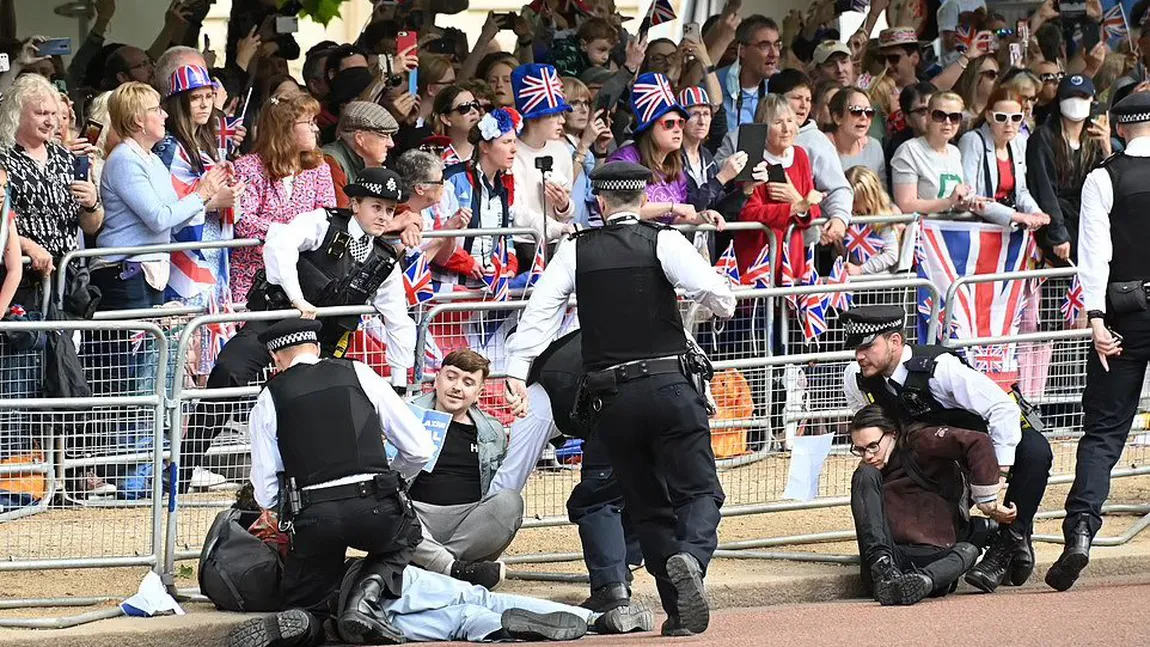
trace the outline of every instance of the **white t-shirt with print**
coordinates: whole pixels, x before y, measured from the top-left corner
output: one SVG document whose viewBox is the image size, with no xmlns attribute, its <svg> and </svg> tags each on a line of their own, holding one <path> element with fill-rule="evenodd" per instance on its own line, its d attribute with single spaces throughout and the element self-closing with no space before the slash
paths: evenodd
<svg viewBox="0 0 1150 647">
<path fill-rule="evenodd" d="M 891 171 L 892 185 L 916 184 L 918 199 L 931 200 L 949 197 L 957 185 L 964 182 L 961 155 L 958 148 L 951 144 L 947 144 L 945 153 L 940 153 L 931 148 L 924 137 L 918 137 L 907 141 L 898 148 L 891 161 Z"/>
</svg>

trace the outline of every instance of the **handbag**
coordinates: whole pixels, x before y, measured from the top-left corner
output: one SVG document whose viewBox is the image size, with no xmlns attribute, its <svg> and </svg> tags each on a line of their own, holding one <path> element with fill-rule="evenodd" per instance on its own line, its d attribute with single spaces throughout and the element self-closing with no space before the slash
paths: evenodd
<svg viewBox="0 0 1150 647">
<path fill-rule="evenodd" d="M 1147 310 L 1147 300 L 1144 280 L 1132 280 L 1134 281 L 1113 282 L 1108 284 L 1106 294 L 1109 311 L 1114 314 L 1126 314 Z"/>
</svg>

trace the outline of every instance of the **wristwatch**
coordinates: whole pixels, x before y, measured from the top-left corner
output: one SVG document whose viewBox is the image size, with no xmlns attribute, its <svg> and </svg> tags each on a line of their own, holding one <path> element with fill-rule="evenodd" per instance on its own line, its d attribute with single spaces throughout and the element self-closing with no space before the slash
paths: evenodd
<svg viewBox="0 0 1150 647">
<path fill-rule="evenodd" d="M 1105 313 L 1099 310 L 1091 310 L 1087 312 L 1087 319 L 1088 321 L 1096 318 L 1101 319 L 1105 319 Z"/>
<path fill-rule="evenodd" d="M 81 208 L 87 213 L 94 213 L 100 208 L 101 202 L 99 198 L 97 198 L 97 201 L 90 207 L 85 206 L 81 205 Z"/>
</svg>

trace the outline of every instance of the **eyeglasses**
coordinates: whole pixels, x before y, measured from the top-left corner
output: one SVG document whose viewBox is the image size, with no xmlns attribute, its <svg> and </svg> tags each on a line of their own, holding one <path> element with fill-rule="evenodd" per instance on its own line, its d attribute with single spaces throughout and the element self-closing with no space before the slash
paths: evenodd
<svg viewBox="0 0 1150 647">
<path fill-rule="evenodd" d="M 1040 75 L 1040 80 L 1045 84 L 1055 84 L 1061 82 L 1065 75 L 1062 71 L 1057 73 L 1045 73 Z"/>
<path fill-rule="evenodd" d="M 991 115 L 993 119 L 996 123 L 1004 124 L 1008 121 L 1015 123 L 1020 123 L 1023 119 L 1024 115 L 1020 112 L 1016 113 L 992 112 Z"/>
<path fill-rule="evenodd" d="M 853 105 L 847 107 L 847 111 L 854 117 L 862 117 L 864 116 L 869 119 L 873 118 L 876 113 L 875 108 Z"/>
<path fill-rule="evenodd" d="M 572 107 L 574 109 L 590 109 L 590 101 L 586 100 L 569 100 L 568 102 Z"/>
<path fill-rule="evenodd" d="M 477 101 L 466 102 L 450 109 L 449 112 L 457 112 L 461 115 L 467 114 L 474 110 L 475 111 L 482 110 L 482 105 Z"/>
<path fill-rule="evenodd" d="M 980 73 L 981 78 L 985 80 L 995 80 L 998 75 L 998 70 L 988 69 L 986 70 L 982 70 Z"/>
<path fill-rule="evenodd" d="M 419 183 L 419 184 L 428 185 L 443 185 L 445 180 L 441 179 L 440 180 L 434 181 L 424 181 Z"/>
<path fill-rule="evenodd" d="M 662 120 L 659 122 L 662 128 L 666 130 L 682 129 L 686 121 L 681 118 L 671 118 Z"/>
<path fill-rule="evenodd" d="M 854 456 L 862 458 L 871 455 L 876 455 L 880 450 L 882 441 L 890 434 L 884 433 L 878 440 L 863 446 L 852 445 L 849 451 Z"/>
<path fill-rule="evenodd" d="M 755 48 L 764 53 L 771 50 L 778 52 L 781 51 L 781 40 L 770 41 L 769 39 L 752 44 L 748 44 L 749 47 Z"/>
<path fill-rule="evenodd" d="M 304 120 L 296 121 L 294 125 L 306 125 L 312 127 L 318 127 L 317 121 L 314 118 L 310 120 Z"/>
<path fill-rule="evenodd" d="M 898 65 L 903 58 L 903 54 L 899 53 L 889 54 L 884 57 L 886 62 L 891 65 Z"/>
<path fill-rule="evenodd" d="M 961 124 L 963 117 L 961 112 L 948 113 L 941 110 L 935 110 L 931 112 L 931 119 L 936 123 L 942 123 L 949 121 L 954 124 Z"/>
</svg>

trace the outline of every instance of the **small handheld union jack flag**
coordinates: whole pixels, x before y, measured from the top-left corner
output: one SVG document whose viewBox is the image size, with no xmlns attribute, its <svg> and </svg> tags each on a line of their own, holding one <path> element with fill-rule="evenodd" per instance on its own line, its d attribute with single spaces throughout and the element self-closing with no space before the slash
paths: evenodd
<svg viewBox="0 0 1150 647">
<path fill-rule="evenodd" d="M 1084 298 L 1083 289 L 1078 276 L 1074 275 L 1064 300 L 1060 308 L 1063 315 L 1068 325 L 1073 326 L 1079 319 L 1084 308 Z"/>
<path fill-rule="evenodd" d="M 234 148 L 234 142 L 233 137 L 237 134 L 242 123 L 243 117 L 230 117 L 224 116 L 221 117 L 219 133 L 219 146 L 221 157 L 225 157 L 231 153 Z"/>
<path fill-rule="evenodd" d="M 755 288 L 767 288 L 771 287 L 770 282 L 771 263 L 769 257 L 769 245 L 764 245 L 760 252 L 752 264 L 748 267 L 747 271 L 742 278 L 744 284 L 753 286 Z"/>
<path fill-rule="evenodd" d="M 1120 1 L 1116 0 L 1115 5 L 1109 9 L 1104 14 L 1102 23 L 1107 42 L 1114 41 L 1127 37 L 1129 32 L 1123 6 Z"/>
<path fill-rule="evenodd" d="M 515 275 L 514 269 L 511 265 L 508 255 L 507 243 L 505 238 L 501 238 L 497 244 L 491 258 L 491 266 L 484 271 L 484 281 L 487 286 L 487 291 L 495 301 L 505 301 L 509 298 L 511 280 Z"/>
<path fill-rule="evenodd" d="M 670 0 L 654 0 L 650 16 L 650 25 L 653 26 L 668 22 L 674 21 L 677 17 Z"/>
<path fill-rule="evenodd" d="M 428 301 L 434 297 L 435 291 L 426 254 L 421 249 L 417 249 L 407 257 L 408 265 L 404 272 L 403 281 L 409 307 Z"/>
<path fill-rule="evenodd" d="M 870 225 L 852 225 L 847 228 L 844 238 L 844 245 L 852 262 L 858 265 L 864 264 L 868 260 L 882 252 L 883 245 L 881 235 Z"/>
<path fill-rule="evenodd" d="M 543 253 L 543 245 L 537 245 L 532 266 L 530 270 L 526 285 L 530 287 L 534 286 L 542 276 L 545 269 L 546 265 Z"/>
<path fill-rule="evenodd" d="M 733 248 L 733 240 L 717 261 L 714 267 L 719 274 L 725 276 L 732 284 L 736 285 L 740 284 L 740 276 L 736 257 Z"/>
<path fill-rule="evenodd" d="M 845 269 L 845 263 L 843 257 L 840 256 L 835 260 L 830 273 L 825 282 L 828 285 L 846 285 L 849 281 L 849 276 Z M 853 304 L 853 297 L 850 292 L 843 291 L 828 293 L 829 301 L 828 306 L 840 312 L 848 310 Z"/>
</svg>

